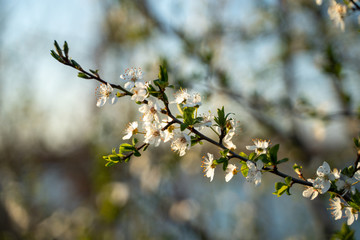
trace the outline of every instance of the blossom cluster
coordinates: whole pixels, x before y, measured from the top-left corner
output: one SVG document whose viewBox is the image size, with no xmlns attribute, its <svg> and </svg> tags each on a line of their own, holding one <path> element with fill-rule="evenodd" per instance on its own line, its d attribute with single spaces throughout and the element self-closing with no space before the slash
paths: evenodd
<svg viewBox="0 0 360 240">
<path fill-rule="evenodd" d="M 179 131 L 179 127 L 175 127 L 173 119 L 168 116 L 167 118 L 161 118 L 164 107 L 160 107 L 160 101 L 154 97 L 150 96 L 148 89 L 151 83 L 143 81 L 143 73 L 141 69 L 133 68 L 127 70 L 120 77 L 124 83 L 124 87 L 132 93 L 131 100 L 142 103 L 142 105 L 138 110 L 143 114 L 141 119 L 142 123 L 142 129 L 140 130 L 138 121 L 130 122 L 125 130 L 124 140 L 129 139 L 137 134 L 144 134 L 144 143 L 150 144 L 156 147 L 162 142 L 166 142 L 171 141 L 171 149 L 176 152 L 181 156 L 185 155 L 186 151 L 191 147 L 191 133 L 185 133 L 185 131 Z M 214 116 L 210 113 L 200 115 L 200 117 L 194 117 L 201 120 L 193 122 L 193 127 L 201 130 L 205 127 L 209 127 L 213 129 L 218 136 L 222 136 L 221 141 L 225 148 L 231 151 L 235 151 L 236 147 L 232 140 L 236 133 L 238 123 L 232 118 L 227 119 L 222 126 L 213 123 Z M 169 102 L 177 105 L 181 112 L 193 108 L 197 109 L 202 105 L 200 93 L 190 93 L 185 89 L 180 89 L 174 96 L 174 101 Z M 261 172 L 264 165 L 259 159 L 256 163 L 251 161 L 246 162 L 247 173 L 246 180 L 258 186 L 261 182 Z M 117 96 L 110 84 L 102 84 L 97 94 L 98 95 L 97 106 L 102 107 L 108 99 L 112 104 L 116 102 Z M 204 159 L 202 167 L 204 168 L 205 175 L 212 181 L 214 176 L 216 166 L 218 163 L 210 152 Z M 269 146 L 270 141 L 256 139 L 253 146 L 246 146 L 248 150 L 254 151 L 257 155 L 266 154 L 266 151 Z M 239 169 L 235 164 L 228 164 L 225 170 L 226 174 L 224 179 L 228 182 L 238 173 Z"/>
<path fill-rule="evenodd" d="M 359 4 L 355 1 L 344 1 L 344 4 L 338 3 L 338 2 L 334 0 L 330 0 L 330 3 L 328 7 L 328 13 L 330 18 L 334 23 L 337 27 L 339 27 L 343 32 L 345 29 L 345 24 L 344 20 L 347 15 L 355 10 L 359 10 L 360 8 Z M 322 5 L 323 1 L 321 0 L 315 0 L 317 5 Z M 360 23 L 360 17 L 359 15 L 358 19 L 359 25 Z"/>
<path fill-rule="evenodd" d="M 261 183 L 262 171 L 264 165 L 262 161 L 259 160 L 255 163 L 251 161 L 247 161 L 245 167 L 247 171 L 246 179 L 248 183 L 253 183 L 257 186 Z M 205 176 L 209 178 L 212 182 L 215 172 L 215 168 L 218 163 L 214 158 L 213 154 L 207 153 L 208 157 L 204 157 L 204 159 L 202 167 L 204 168 Z M 267 149 L 270 141 L 255 139 L 257 140 L 253 140 L 254 146 L 245 146 L 249 150 L 254 150 L 257 155 L 266 154 Z M 238 167 L 234 164 L 229 164 L 226 169 L 225 181 L 228 182 L 240 171 Z"/>
<path fill-rule="evenodd" d="M 156 98 L 151 96 L 148 89 L 151 83 L 143 80 L 143 74 L 142 69 L 132 68 L 126 70 L 124 74 L 120 75 L 120 79 L 122 79 L 124 83 L 124 87 L 132 93 L 131 100 L 142 104 L 138 109 L 141 114 L 142 112 L 141 125 L 141 131 L 140 128 L 140 124 L 136 121 L 129 123 L 127 128 L 125 130 L 125 135 L 123 139 L 129 139 L 137 134 L 143 134 L 145 143 L 153 145 L 156 147 L 160 145 L 161 142 L 167 142 L 171 141 L 171 149 L 176 152 L 181 156 L 185 155 L 186 151 L 191 147 L 191 134 L 180 130 L 173 125 L 171 117 L 162 118 L 163 114 L 161 114 L 164 108 L 160 106 L 160 101 Z M 175 100 L 169 103 L 175 103 L 179 105 L 183 108 L 188 108 L 192 107 L 197 108 L 201 105 L 201 97 L 199 93 L 188 93 L 186 89 L 181 89 L 174 96 Z M 117 94 L 114 93 L 114 89 L 109 85 L 102 84 L 99 89 L 98 93 L 99 97 L 96 105 L 99 107 L 103 106 L 108 99 L 113 103 L 115 103 L 114 99 L 116 99 Z M 194 126 L 200 130 L 204 127 L 208 127 L 212 126 L 212 114 L 204 114 Z"/>
<path fill-rule="evenodd" d="M 318 167 L 316 174 L 318 176 L 314 179 L 308 179 L 308 182 L 311 182 L 313 186 L 311 187 L 307 187 L 303 192 L 303 196 L 311 199 L 312 200 L 316 198 L 320 194 L 324 194 L 330 190 L 332 185 L 340 195 L 330 200 L 330 204 L 333 216 L 334 216 L 335 220 L 341 219 L 343 210 L 345 211 L 345 215 L 348 219 L 346 224 L 350 225 L 356 220 L 358 219 L 358 210 L 353 208 L 344 201 L 341 200 L 345 195 L 349 193 L 355 196 L 356 192 L 355 185 L 360 181 L 360 164 L 359 162 L 356 169 L 359 169 L 354 173 L 352 177 L 346 175 L 341 173 L 342 172 L 334 168 L 332 171 L 328 163 L 325 160 L 322 165 Z"/>
<path fill-rule="evenodd" d="M 248 156 L 243 152 L 244 158 L 233 152 L 238 147 L 232 142 L 239 124 L 232 118 L 225 114 L 224 108 L 218 110 L 217 118 L 211 114 L 198 114 L 198 110 L 202 104 L 200 93 L 190 93 L 185 89 L 181 89 L 174 94 L 174 100 L 170 101 L 164 96 L 165 88 L 164 82 L 154 84 L 159 87 L 160 91 L 155 91 L 151 81 L 143 81 L 143 74 L 141 69 L 132 68 L 127 70 L 120 77 L 132 100 L 141 105 L 138 110 L 142 115 L 140 122 L 136 121 L 130 122 L 124 132 L 124 140 L 130 139 L 139 134 L 143 135 L 144 143 L 157 147 L 163 142 L 169 142 L 172 150 L 182 156 L 186 154 L 190 147 L 205 138 L 200 136 L 198 132 L 207 127 L 214 131 L 219 138 L 219 142 L 214 144 L 223 149 L 220 158 L 216 159 L 212 153 L 208 153 L 203 158 L 202 167 L 206 177 L 213 181 L 216 167 L 221 164 L 225 174 L 225 181 L 229 182 L 234 176 L 241 172 L 248 182 L 256 186 L 261 183 L 263 172 L 276 169 L 277 164 L 287 161 L 287 159 L 277 160 L 277 154 L 278 146 L 270 149 L 270 140 L 253 139 L 253 145 L 245 146 L 247 150 L 254 151 Z M 353 207 L 344 197 L 351 196 L 360 195 L 354 187 L 360 180 L 360 162 L 357 166 L 356 170 L 351 174 L 334 169 L 332 170 L 326 161 L 316 170 L 316 177 L 307 179 L 303 184 L 308 185 L 303 192 L 303 196 L 312 200 L 320 194 L 330 192 L 336 195 L 331 196 L 330 204 L 335 220 L 342 218 L 343 214 L 348 218 L 347 223 L 351 224 L 358 219 L 358 209 Z M 97 106 L 101 107 L 108 101 L 112 104 L 116 103 L 117 98 L 124 95 L 116 93 L 110 84 L 102 84 L 97 90 Z M 285 183 L 279 183 L 274 194 L 280 196 L 284 191 L 288 193 L 294 179 L 289 176 L 285 178 Z M 170 111 L 169 104 L 176 104 L 179 113 L 176 118 Z M 235 156 L 240 159 L 241 166 L 228 162 Z M 295 170 L 299 175 L 299 169 Z"/>
</svg>

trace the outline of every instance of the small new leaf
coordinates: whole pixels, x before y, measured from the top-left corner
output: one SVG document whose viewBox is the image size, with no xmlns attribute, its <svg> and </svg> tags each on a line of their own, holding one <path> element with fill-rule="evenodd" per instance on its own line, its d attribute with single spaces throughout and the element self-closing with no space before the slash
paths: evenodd
<svg viewBox="0 0 360 240">
<path fill-rule="evenodd" d="M 98 69 L 96 70 L 89 69 L 89 71 L 98 77 L 99 77 L 99 72 L 98 74 L 99 70 Z"/>
<path fill-rule="evenodd" d="M 138 142 L 138 139 L 136 138 L 132 138 L 132 144 L 135 148 L 135 146 Z"/>
<path fill-rule="evenodd" d="M 228 161 L 224 161 L 226 162 L 223 162 L 223 171 L 226 171 L 228 165 Z"/>
<path fill-rule="evenodd" d="M 56 51 L 59 55 L 59 57 L 60 55 L 62 59 L 64 57 L 62 53 L 62 51 L 56 40 L 55 39 L 54 44 Z"/>
<path fill-rule="evenodd" d="M 134 156 L 139 157 L 141 156 L 141 154 L 135 147 L 133 151 L 134 152 Z"/>
<path fill-rule="evenodd" d="M 247 164 L 244 162 L 241 167 L 241 172 L 244 177 L 247 177 L 248 173 L 248 169 L 249 171 Z"/>
<path fill-rule="evenodd" d="M 222 157 L 216 160 L 216 161 L 218 164 L 223 163 L 229 160 L 225 157 Z"/>
<path fill-rule="evenodd" d="M 285 179 L 285 183 L 290 187 L 292 180 L 292 178 L 290 177 L 286 177 Z"/>
<path fill-rule="evenodd" d="M 276 144 L 276 145 L 269 149 L 269 155 L 270 159 L 269 159 L 272 165 L 276 165 L 277 161 L 277 155 L 279 148 L 279 144 Z"/>
<path fill-rule="evenodd" d="M 250 160 L 254 160 L 257 155 L 255 152 L 254 152 L 250 153 L 248 160 L 249 159 Z"/>
<path fill-rule="evenodd" d="M 63 47 L 66 59 L 68 59 L 69 48 L 67 43 L 65 40 L 64 45 Z"/>
<path fill-rule="evenodd" d="M 278 160 L 276 164 L 278 165 L 279 164 L 287 162 L 289 159 L 287 158 L 283 158 L 285 159 Z"/>
<path fill-rule="evenodd" d="M 247 159 L 248 159 L 248 155 L 243 152 L 240 152 L 239 155 L 244 158 Z"/>
<path fill-rule="evenodd" d="M 168 75 L 166 67 L 162 65 L 160 65 L 159 74 L 159 79 L 162 83 L 164 86 L 164 88 L 168 86 Z"/>
<path fill-rule="evenodd" d="M 296 174 L 301 175 L 302 167 L 303 166 L 300 166 L 295 163 L 293 166 L 293 168 Z"/>
<path fill-rule="evenodd" d="M 181 131 L 183 131 L 189 126 L 187 124 L 183 123 L 181 123 L 180 128 Z"/>
<path fill-rule="evenodd" d="M 64 62 L 60 56 L 56 54 L 54 50 L 51 50 L 51 55 L 58 61 L 62 63 Z"/>
<path fill-rule="evenodd" d="M 228 149 L 224 149 L 226 150 L 220 151 L 221 156 L 227 158 L 227 154 L 228 154 L 230 150 Z"/>
<path fill-rule="evenodd" d="M 183 109 L 183 113 L 184 123 L 188 125 L 193 125 L 194 123 L 194 113 L 196 109 L 193 107 L 186 107 Z"/>
<path fill-rule="evenodd" d="M 224 107 L 220 108 L 222 109 L 217 109 L 217 112 L 218 116 L 214 118 L 214 121 L 218 124 L 220 128 L 224 128 L 226 123 L 226 119 L 225 114 Z"/>
<path fill-rule="evenodd" d="M 125 143 L 121 144 L 119 147 L 119 151 L 120 153 L 129 152 L 133 151 L 134 148 L 131 144 Z"/>
<path fill-rule="evenodd" d="M 80 72 L 78 74 L 79 79 L 80 78 L 87 79 L 91 79 L 91 77 L 84 73 Z"/>
<path fill-rule="evenodd" d="M 71 60 L 71 62 L 73 66 L 74 67 L 79 70 L 82 70 L 81 66 L 74 60 Z"/>
<path fill-rule="evenodd" d="M 292 182 L 292 178 L 290 177 L 286 177 L 285 179 L 285 183 L 280 182 L 276 182 L 275 185 L 275 189 L 276 191 L 272 193 L 277 196 L 279 197 L 285 193 L 288 195 L 292 195 L 290 193 L 291 184 Z"/>
<path fill-rule="evenodd" d="M 275 185 L 275 190 L 277 191 L 273 192 L 274 195 L 278 195 L 276 196 L 279 197 L 285 193 L 286 192 L 288 192 L 289 185 L 288 187 L 285 183 L 280 182 L 276 182 Z"/>
</svg>

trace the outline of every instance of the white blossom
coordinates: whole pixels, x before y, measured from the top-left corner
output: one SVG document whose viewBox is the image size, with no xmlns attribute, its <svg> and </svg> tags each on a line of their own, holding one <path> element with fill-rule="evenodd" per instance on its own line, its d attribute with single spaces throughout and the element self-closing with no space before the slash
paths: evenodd
<svg viewBox="0 0 360 240">
<path fill-rule="evenodd" d="M 204 114 L 200 117 L 202 117 L 202 121 L 198 123 L 194 124 L 194 127 L 198 128 L 200 132 L 203 128 L 207 127 L 211 127 L 212 125 L 213 115 L 209 113 L 208 115 L 206 114 Z"/>
<path fill-rule="evenodd" d="M 128 126 L 125 131 L 126 135 L 123 138 L 123 140 L 130 139 L 132 135 L 135 135 L 138 131 L 138 122 L 136 121 L 129 123 Z"/>
<path fill-rule="evenodd" d="M 213 179 L 216 165 L 214 163 L 213 155 L 209 153 L 207 153 L 207 155 L 208 157 L 203 156 L 204 160 L 203 159 L 201 168 L 202 167 L 204 168 L 205 176 L 209 178 L 210 178 L 210 183 Z"/>
<path fill-rule="evenodd" d="M 344 190 L 343 196 L 344 195 L 350 191 L 353 195 L 356 192 L 354 184 L 356 183 L 356 179 L 354 178 L 350 178 L 344 175 L 342 175 L 342 176 L 344 180 L 340 179 L 335 183 L 336 186 L 338 191 L 343 190 Z"/>
<path fill-rule="evenodd" d="M 120 78 L 127 82 L 125 83 L 124 87 L 129 90 L 130 90 L 135 87 L 136 83 L 141 83 L 144 85 L 145 85 L 144 81 L 142 79 L 142 72 L 141 68 L 137 69 L 138 68 L 130 68 L 132 69 L 127 69 L 125 70 L 125 74 L 121 75 L 120 74 Z"/>
<path fill-rule="evenodd" d="M 144 127 L 146 131 L 145 138 L 144 142 L 150 144 L 154 144 L 156 148 L 161 143 L 162 137 L 162 133 L 161 128 L 159 128 L 157 124 L 146 123 L 145 125 L 144 123 Z"/>
<path fill-rule="evenodd" d="M 351 225 L 354 221 L 358 219 L 358 212 L 354 209 L 350 207 L 345 207 L 345 214 L 348 219 L 347 222 L 348 225 Z"/>
<path fill-rule="evenodd" d="M 346 16 L 347 8 L 346 6 L 338 3 L 334 0 L 331 0 L 331 3 L 328 9 L 328 13 L 330 17 L 331 21 L 332 19 L 336 25 L 339 26 L 342 31 L 344 31 L 345 27 L 344 18 Z"/>
<path fill-rule="evenodd" d="M 184 106 L 187 107 L 197 107 L 201 106 L 202 102 L 201 101 L 201 95 L 198 93 L 194 93 L 190 95 L 190 96 L 185 102 Z"/>
<path fill-rule="evenodd" d="M 154 119 L 156 122 L 160 122 L 159 117 L 159 116 L 161 109 L 159 105 L 154 101 L 150 99 L 149 99 L 147 104 L 142 105 L 139 109 L 140 112 L 143 113 L 143 121 L 146 122 L 152 122 Z"/>
<path fill-rule="evenodd" d="M 305 187 L 307 188 L 303 191 L 302 195 L 307 198 L 311 198 L 309 199 L 311 200 L 315 199 L 318 195 L 319 193 L 317 189 L 313 187 Z M 308 182 L 314 183 L 314 180 L 312 179 L 307 179 Z"/>
<path fill-rule="evenodd" d="M 175 125 L 173 124 L 169 126 L 164 130 L 166 131 L 163 131 L 164 137 L 163 142 L 164 140 L 164 143 L 169 141 L 174 138 L 175 132 Z M 163 120 L 161 124 L 162 129 L 163 128 L 169 124 L 172 120 L 169 116 L 167 120 Z"/>
<path fill-rule="evenodd" d="M 171 145 L 171 149 L 176 152 L 178 152 L 180 156 L 186 155 L 185 154 L 187 149 L 188 150 L 190 148 L 191 144 L 191 140 L 190 136 L 184 133 L 180 133 L 172 142 Z"/>
<path fill-rule="evenodd" d="M 332 215 L 334 216 L 335 220 L 337 220 L 341 219 L 342 215 L 342 210 L 343 206 L 341 202 L 341 199 L 337 197 L 336 197 L 330 200 L 330 206 L 331 206 L 330 210 L 332 210 Z"/>
<path fill-rule="evenodd" d="M 256 163 L 256 165 L 252 162 L 251 161 L 247 161 L 248 171 L 248 175 L 246 176 L 246 180 L 249 182 L 254 183 L 256 186 L 260 184 L 261 183 L 261 179 L 262 175 L 261 170 L 263 167 L 263 162 L 260 160 L 259 159 Z"/>
<path fill-rule="evenodd" d="M 331 186 L 331 181 L 333 181 L 337 178 L 339 177 L 338 171 L 336 170 L 335 172 L 337 173 L 332 173 L 330 167 L 328 163 L 324 161 L 322 165 L 317 169 L 317 177 L 312 185 L 316 188 L 320 190 L 318 191 L 322 194 L 326 193 L 330 188 Z"/>
<path fill-rule="evenodd" d="M 229 119 L 228 121 L 227 119 L 226 126 L 226 127 L 228 134 L 231 133 L 235 133 L 238 126 L 238 122 L 236 121 L 234 120 L 236 119 Z"/>
<path fill-rule="evenodd" d="M 316 0 L 316 4 L 319 5 L 323 4 L 322 3 L 322 0 Z"/>
<path fill-rule="evenodd" d="M 322 165 L 318 167 L 317 172 L 316 172 L 318 176 L 318 177 L 327 178 L 327 179 L 332 181 L 335 180 L 335 176 L 331 171 L 331 169 L 329 165 L 325 160 Z"/>
<path fill-rule="evenodd" d="M 112 104 L 116 103 L 117 99 L 116 94 L 113 89 L 109 83 L 105 84 L 102 84 L 98 87 L 96 89 L 96 93 L 97 101 L 96 106 L 99 107 L 103 106 L 106 102 L 109 98 L 110 99 L 110 103 Z"/>
<path fill-rule="evenodd" d="M 254 139 L 256 140 L 253 140 L 254 145 L 252 146 L 246 146 L 246 149 L 250 150 L 254 150 L 257 155 L 265 154 L 267 151 L 268 146 L 269 148 L 270 141 L 258 139 Z"/>
<path fill-rule="evenodd" d="M 224 146 L 230 150 L 232 150 L 232 151 L 236 149 L 236 145 L 232 142 L 232 137 L 233 137 L 235 133 L 233 132 L 229 132 L 224 138 L 222 143 L 223 143 Z"/>
<path fill-rule="evenodd" d="M 175 95 L 175 99 L 173 103 L 182 104 L 186 103 L 186 101 L 190 98 L 190 94 L 188 92 L 187 94 L 187 89 L 180 89 Z"/>
<path fill-rule="evenodd" d="M 237 174 L 237 167 L 233 164 L 229 164 L 226 169 L 225 181 L 228 182 L 233 178 L 233 176 Z"/>
<path fill-rule="evenodd" d="M 199 93 L 195 93 L 189 94 L 187 91 L 187 89 L 180 89 L 175 95 L 175 100 L 172 102 L 171 103 L 183 104 L 185 108 L 186 107 L 198 107 L 202 104 L 201 101 L 201 97 Z"/>
<path fill-rule="evenodd" d="M 135 83 L 135 85 L 131 90 L 133 94 L 131 97 L 131 100 L 138 102 L 143 102 L 148 95 L 148 93 L 146 87 L 143 83 Z"/>
</svg>

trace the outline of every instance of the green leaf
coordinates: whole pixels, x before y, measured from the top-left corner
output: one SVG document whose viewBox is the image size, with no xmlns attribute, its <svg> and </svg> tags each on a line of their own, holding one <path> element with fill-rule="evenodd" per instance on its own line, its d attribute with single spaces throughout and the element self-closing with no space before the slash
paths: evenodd
<svg viewBox="0 0 360 240">
<path fill-rule="evenodd" d="M 56 54 L 54 50 L 51 50 L 51 56 L 52 56 L 58 61 L 62 63 L 64 62 L 60 56 Z"/>
<path fill-rule="evenodd" d="M 78 76 L 79 78 L 90 79 L 92 78 L 87 75 L 87 74 L 80 72 L 79 71 Z"/>
<path fill-rule="evenodd" d="M 228 161 L 225 161 L 223 164 L 223 170 L 226 171 L 228 165 Z"/>
<path fill-rule="evenodd" d="M 246 153 L 242 152 L 240 152 L 239 155 L 244 158 L 247 159 L 248 159 L 248 155 Z"/>
<path fill-rule="evenodd" d="M 197 136 L 191 136 L 191 146 L 193 146 L 200 142 L 201 138 L 200 138 Z"/>
<path fill-rule="evenodd" d="M 252 154 L 251 152 L 248 159 L 250 160 L 254 160 L 257 155 L 254 151 Z"/>
<path fill-rule="evenodd" d="M 103 158 L 108 162 L 104 165 L 107 167 L 111 166 L 120 162 L 121 160 L 121 159 L 118 155 L 114 155 L 113 153 L 113 155 L 103 156 Z"/>
<path fill-rule="evenodd" d="M 56 40 L 55 39 L 54 44 L 56 51 L 59 55 L 59 57 L 60 55 L 62 59 L 64 57 L 62 53 L 62 51 Z"/>
<path fill-rule="evenodd" d="M 276 163 L 277 165 L 283 163 L 287 162 L 289 159 L 287 158 L 283 158 L 285 159 L 278 160 Z"/>
<path fill-rule="evenodd" d="M 154 87 L 154 86 L 150 84 L 147 89 L 149 94 L 157 98 L 161 95 L 161 92 L 157 91 Z"/>
<path fill-rule="evenodd" d="M 292 178 L 290 177 L 286 177 L 285 180 L 285 182 L 289 187 L 292 181 Z"/>
<path fill-rule="evenodd" d="M 189 126 L 187 124 L 183 123 L 181 123 L 180 128 L 181 131 L 183 131 Z"/>
<path fill-rule="evenodd" d="M 99 76 L 99 73 L 98 75 L 99 70 L 98 69 L 96 70 L 89 69 L 90 72 L 97 76 Z"/>
<path fill-rule="evenodd" d="M 216 160 L 216 161 L 218 164 L 223 163 L 229 160 L 225 157 L 222 157 Z"/>
<path fill-rule="evenodd" d="M 74 67 L 79 70 L 82 70 L 81 66 L 74 60 L 71 60 L 71 62 Z"/>
<path fill-rule="evenodd" d="M 63 48 L 64 49 L 65 57 L 68 59 L 69 48 L 67 43 L 65 40 Z"/>
<path fill-rule="evenodd" d="M 261 160 L 264 164 L 268 164 L 269 162 L 267 155 L 263 154 L 259 155 L 256 159 Z"/>
<path fill-rule="evenodd" d="M 279 197 L 285 193 L 286 192 L 288 192 L 289 185 L 288 187 L 285 183 L 280 182 L 276 182 L 275 185 L 275 190 L 277 191 L 273 192 L 274 195 L 278 195 L 276 196 Z"/>
<path fill-rule="evenodd" d="M 269 149 L 270 160 L 271 164 L 276 165 L 277 161 L 277 155 L 279 148 L 279 144 L 276 144 L 276 145 Z"/>
<path fill-rule="evenodd" d="M 132 145 L 127 143 L 124 143 L 120 145 L 119 148 L 119 153 L 129 152 L 133 151 L 134 147 Z"/>
<path fill-rule="evenodd" d="M 220 151 L 220 153 L 223 157 L 227 158 L 227 154 L 228 154 L 230 150 L 228 149 L 224 149 L 226 150 Z"/>
<path fill-rule="evenodd" d="M 109 167 L 114 165 L 119 162 L 108 161 L 105 165 L 105 167 Z"/>
<path fill-rule="evenodd" d="M 224 128 L 226 124 L 226 119 L 225 115 L 224 106 L 220 109 L 217 109 L 217 112 L 218 116 L 214 118 L 214 121 L 218 124 L 220 128 Z"/>
<path fill-rule="evenodd" d="M 244 162 L 241 167 L 241 172 L 244 177 L 247 177 L 249 168 L 248 167 L 246 163 Z"/>
<path fill-rule="evenodd" d="M 116 148 L 113 148 L 112 150 L 112 154 L 114 155 L 118 154 L 116 152 Z"/>
<path fill-rule="evenodd" d="M 359 205 L 353 202 L 350 202 L 349 200 L 348 204 L 353 208 L 359 211 L 360 207 Z"/>
<path fill-rule="evenodd" d="M 132 138 L 132 144 L 135 148 L 135 146 L 138 142 L 138 139 L 136 138 Z"/>
<path fill-rule="evenodd" d="M 276 191 L 272 193 L 277 196 L 279 197 L 285 193 L 288 195 L 292 195 L 290 193 L 291 184 L 292 182 L 292 178 L 290 177 L 286 177 L 285 179 L 285 183 L 280 182 L 276 182 L 275 185 L 275 189 Z"/>
<path fill-rule="evenodd" d="M 150 145 L 146 145 L 143 149 L 143 151 L 146 151 L 147 149 Z"/>
<path fill-rule="evenodd" d="M 196 109 L 193 107 L 186 107 L 183 109 L 183 113 L 184 123 L 188 125 L 193 125 L 194 123 L 194 113 Z"/>
<path fill-rule="evenodd" d="M 160 65 L 159 74 L 159 80 L 165 84 L 166 86 L 164 88 L 168 86 L 168 75 L 166 67 L 162 65 Z"/>
<path fill-rule="evenodd" d="M 133 152 L 134 152 L 134 156 L 139 157 L 141 156 L 141 153 L 135 148 Z"/>
<path fill-rule="evenodd" d="M 289 187 L 285 185 L 282 185 L 284 186 L 280 186 L 282 187 L 278 190 L 277 195 L 279 197 L 287 191 Z"/>
<path fill-rule="evenodd" d="M 343 223 L 341 230 L 335 233 L 331 236 L 331 240 L 355 240 L 355 231 L 350 229 L 350 227 L 345 223 Z"/>
</svg>

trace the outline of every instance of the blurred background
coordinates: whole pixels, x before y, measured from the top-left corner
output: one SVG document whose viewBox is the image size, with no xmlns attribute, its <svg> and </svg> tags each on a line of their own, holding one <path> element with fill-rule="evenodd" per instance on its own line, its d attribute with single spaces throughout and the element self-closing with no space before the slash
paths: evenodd
<svg viewBox="0 0 360 240">
<path fill-rule="evenodd" d="M 145 79 L 156 79 L 159 63 L 167 61 L 170 80 L 176 87 L 183 87 L 201 92 L 204 104 L 199 110 L 216 112 L 216 108 L 223 106 L 240 122 L 240 129 L 234 140 L 238 151 L 246 151 L 245 146 L 252 145 L 252 138 L 271 139 L 272 143 L 281 143 L 280 157 L 289 157 L 290 161 L 279 169 L 295 176 L 291 167 L 295 163 L 304 166 L 304 177 L 314 177 L 317 168 L 326 160 L 332 166 L 340 169 L 354 162 L 356 156 L 352 141 L 359 133 L 360 82 L 358 25 L 356 12 L 345 19 L 347 29 L 343 33 L 330 20 L 327 13 L 328 1 L 320 6 L 309 0 L 290 1 L 274 0 L 241 1 L 237 0 L 101 0 L 56 1 L 52 0 L 0 1 L 0 233 L 0 239 L 328 239 L 346 220 L 334 221 L 329 210 L 328 196 L 320 196 L 312 201 L 302 197 L 303 186 L 292 187 L 292 195 L 278 198 L 272 194 L 277 177 L 264 174 L 262 184 L 256 188 L 239 175 L 226 184 L 221 169 L 216 170 L 213 183 L 203 176 L 200 158 L 210 151 L 217 156 L 217 150 L 208 144 L 194 147 L 181 159 L 170 150 L 168 143 L 157 148 L 151 147 L 139 158 L 108 168 L 102 158 L 121 144 L 127 122 L 139 120 L 138 106 L 123 98 L 116 104 L 97 108 L 94 92 L 99 83 L 77 78 L 77 72 L 55 61 L 50 55 L 54 39 L 61 44 L 66 40 L 70 47 L 70 56 L 85 68 L 100 69 L 100 75 L 110 83 L 121 84 L 119 77 L 127 67 L 141 67 L 145 73 Z M 360 229 L 359 220 L 350 227 Z M 355 234 L 360 239 L 360 230 Z"/>
</svg>

